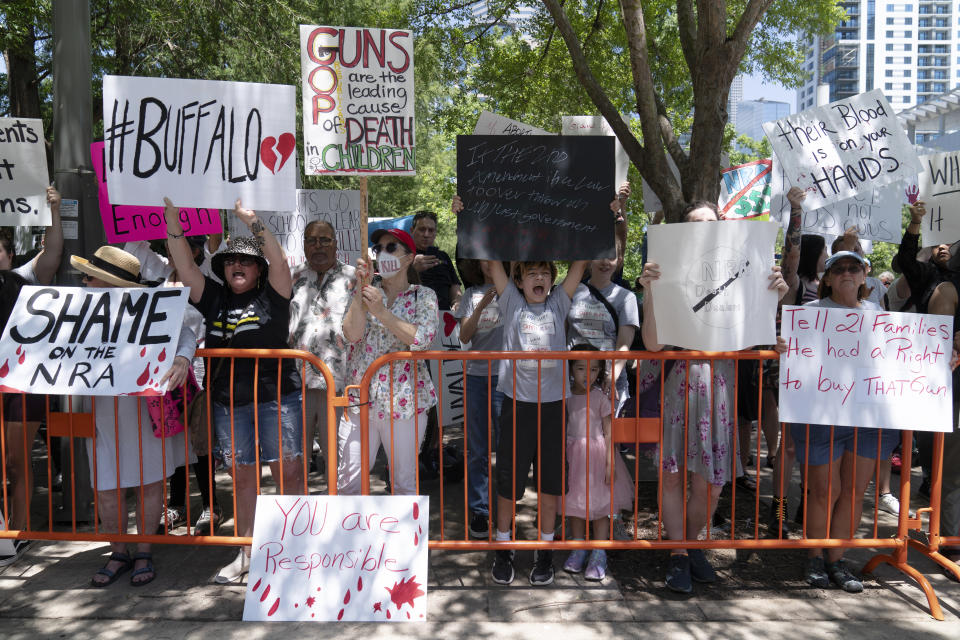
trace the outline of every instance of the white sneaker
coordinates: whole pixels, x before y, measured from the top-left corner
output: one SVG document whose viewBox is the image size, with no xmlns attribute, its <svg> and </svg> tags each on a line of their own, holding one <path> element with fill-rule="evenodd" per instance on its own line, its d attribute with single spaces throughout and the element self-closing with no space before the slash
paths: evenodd
<svg viewBox="0 0 960 640">
<path fill-rule="evenodd" d="M 245 554 L 243 549 L 240 549 L 237 556 L 232 562 L 221 569 L 214 579 L 215 583 L 222 584 L 239 583 L 249 571 L 250 557 Z"/>
</svg>

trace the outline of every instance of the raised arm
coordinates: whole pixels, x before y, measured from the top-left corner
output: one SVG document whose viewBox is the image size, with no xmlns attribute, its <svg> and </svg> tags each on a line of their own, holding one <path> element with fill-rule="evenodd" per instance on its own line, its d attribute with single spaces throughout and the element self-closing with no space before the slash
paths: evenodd
<svg viewBox="0 0 960 640">
<path fill-rule="evenodd" d="M 164 198 L 165 207 L 164 214 L 167 226 L 167 249 L 171 260 L 176 269 L 179 280 L 190 289 L 190 302 L 200 302 L 205 286 L 205 280 L 204 276 L 194 261 L 193 256 L 181 225 L 178 208 L 173 205 L 169 198 Z"/>
<path fill-rule="evenodd" d="M 566 276 L 560 285 L 572 300 L 577 287 L 580 283 L 589 261 L 585 260 L 579 260 L 571 263 Z"/>
<path fill-rule="evenodd" d="M 472 311 L 470 315 L 461 319 L 459 336 L 462 343 L 466 343 L 470 342 L 476 332 L 477 327 L 483 311 L 495 297 L 497 293 L 496 287 L 492 287 L 486 291 Z"/>
<path fill-rule="evenodd" d="M 787 198 L 791 206 L 789 223 L 784 236 L 783 254 L 781 260 L 782 275 L 789 288 L 784 297 L 788 300 L 795 300 L 800 283 L 798 272 L 801 250 L 801 239 L 802 211 L 801 204 L 805 197 L 805 191 L 793 186 L 787 193 Z"/>
<path fill-rule="evenodd" d="M 641 328 L 642 336 L 647 351 L 661 351 L 665 346 L 658 342 L 651 283 L 660 277 L 659 264 L 650 262 L 644 265 L 640 280 L 644 291 L 643 304 L 643 320 Z"/>
<path fill-rule="evenodd" d="M 253 210 L 244 209 L 238 197 L 233 211 L 237 218 L 247 225 L 260 247 L 269 265 L 268 272 L 268 281 L 274 290 L 283 297 L 289 299 L 292 293 L 292 277 L 286 262 L 285 254 L 274 236 L 259 219 Z"/>
<path fill-rule="evenodd" d="M 366 306 L 364 305 L 362 291 L 369 277 L 370 269 L 368 260 L 360 257 L 357 262 L 356 275 L 356 283 L 351 300 L 342 322 L 343 335 L 347 341 L 356 343 L 362 339 L 366 326 Z"/>
<path fill-rule="evenodd" d="M 54 187 L 48 186 L 46 192 L 46 198 L 51 210 L 51 226 L 46 228 L 42 249 L 34 259 L 33 269 L 39 283 L 46 285 L 51 283 L 59 268 L 63 250 L 63 234 L 60 213 L 61 195 Z"/>
</svg>

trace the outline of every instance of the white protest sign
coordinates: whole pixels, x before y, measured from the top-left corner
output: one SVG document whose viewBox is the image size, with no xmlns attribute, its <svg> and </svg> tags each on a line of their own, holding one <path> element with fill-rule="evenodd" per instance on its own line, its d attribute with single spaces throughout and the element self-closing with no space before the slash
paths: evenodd
<svg viewBox="0 0 960 640">
<path fill-rule="evenodd" d="M 50 183 L 46 157 L 46 151 L 42 121 L 38 119 L 20 118 L 0 118 L 0 226 L 50 226 L 51 216 L 45 197 L 46 188 Z"/>
<path fill-rule="evenodd" d="M 0 339 L 0 392 L 26 392 L 39 394 L 92 395 L 103 396 L 126 395 L 162 395 L 167 389 L 159 383 L 175 357 L 189 290 L 182 287 L 143 288 L 98 288 L 24 286 Z"/>
<path fill-rule="evenodd" d="M 413 34 L 408 30 L 300 25 L 304 161 L 305 175 L 416 175 L 414 126 L 415 122 Z"/>
<path fill-rule="evenodd" d="M 258 495 L 251 557 L 243 615 L 243 621 L 366 621 L 389 622 L 424 621 L 426 616 L 429 504 L 428 496 L 296 496 Z"/>
<path fill-rule="evenodd" d="M 103 80 L 105 166 L 110 200 L 113 205 L 162 206 L 165 195 L 177 206 L 232 209 L 238 197 L 247 209 L 287 211 L 295 209 L 296 167 L 295 86 L 183 79 L 107 76 Z"/>
<path fill-rule="evenodd" d="M 818 208 L 829 202 L 847 199 L 871 189 L 912 177 L 922 170 L 919 160 L 893 110 L 880 89 L 871 91 L 762 125 L 777 158 L 784 168 L 789 184 L 807 191 L 804 209 Z"/>
<path fill-rule="evenodd" d="M 360 226 L 362 213 L 360 190 L 304 190 L 297 190 L 297 210 L 290 212 L 260 211 L 258 217 L 277 239 L 287 258 L 289 267 L 293 269 L 305 262 L 303 242 L 304 230 L 310 222 L 320 220 L 330 223 L 336 232 L 337 246 L 337 259 L 347 265 L 355 265 L 361 250 Z M 249 228 L 234 216 L 228 216 L 230 236 L 252 236 Z"/>
<path fill-rule="evenodd" d="M 645 212 L 650 213 L 664 209 L 659 197 L 655 193 L 646 180 L 642 180 L 643 203 Z M 677 184 L 681 183 L 680 173 L 678 168 L 672 157 L 665 152 L 665 156 L 670 170 L 676 180 Z"/>
<path fill-rule="evenodd" d="M 778 228 L 776 222 L 744 221 L 700 222 L 652 225 L 648 229 L 648 260 L 660 265 L 661 277 L 651 284 L 659 343 L 692 349 L 716 351 L 738 350 L 756 345 L 772 344 L 776 341 L 775 322 L 777 293 L 768 289 Z"/>
<path fill-rule="evenodd" d="M 922 246 L 936 246 L 942 244 L 951 244 L 960 239 L 960 213 L 957 208 L 960 203 L 960 151 L 950 151 L 919 157 L 925 171 L 918 176 L 919 184 L 907 190 L 912 203 L 919 199 L 925 203 L 926 213 L 921 225 Z"/>
<path fill-rule="evenodd" d="M 779 400 L 780 420 L 786 422 L 951 432 L 953 423 L 951 367 L 953 318 L 946 316 L 840 308 L 783 306 L 781 334 L 788 344 L 788 351 L 781 356 Z"/>
<path fill-rule="evenodd" d="M 554 135 L 553 133 L 488 111 L 482 111 L 479 117 L 473 133 L 475 135 Z"/>
<path fill-rule="evenodd" d="M 440 381 L 437 386 L 442 387 L 438 391 L 442 398 L 442 425 L 444 429 L 456 426 L 462 425 L 464 421 L 464 393 L 463 360 L 443 360 L 442 379 L 441 378 L 437 359 L 428 361 L 432 380 Z M 459 336 L 459 321 L 454 315 L 452 311 L 440 309 L 438 330 L 430 349 L 436 351 L 460 351 L 462 347 Z"/>
<path fill-rule="evenodd" d="M 609 123 L 601 116 L 562 116 L 562 124 L 561 135 L 589 135 L 610 136 L 614 137 L 615 165 L 615 177 L 617 188 L 626 180 L 630 161 L 627 154 Z M 628 120 L 623 118 L 626 123 Z"/>
</svg>

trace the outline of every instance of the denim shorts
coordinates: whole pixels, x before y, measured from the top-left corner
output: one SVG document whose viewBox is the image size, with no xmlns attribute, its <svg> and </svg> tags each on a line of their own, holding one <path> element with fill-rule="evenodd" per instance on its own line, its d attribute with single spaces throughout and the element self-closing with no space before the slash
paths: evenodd
<svg viewBox="0 0 960 640">
<path fill-rule="evenodd" d="M 870 459 L 878 459 L 878 439 L 880 442 L 879 460 L 888 459 L 901 439 L 902 432 L 898 430 L 861 427 L 857 429 L 847 426 L 835 426 L 833 432 L 833 461 L 839 460 L 845 451 L 855 452 L 859 456 Z M 805 464 L 809 444 L 809 464 L 815 466 L 828 464 L 831 458 L 830 425 L 810 424 L 809 443 L 807 442 L 807 424 L 790 424 L 791 432 L 795 443 L 797 463 Z M 856 430 L 856 450 L 854 451 L 854 434 Z"/>
<path fill-rule="evenodd" d="M 279 418 L 276 400 L 248 404 L 234 407 L 232 417 L 234 439 L 231 438 L 231 412 L 228 406 L 217 403 L 212 404 L 213 421 L 217 439 L 216 454 L 227 467 L 231 466 L 234 453 L 238 465 L 256 464 L 257 458 L 257 434 L 259 438 L 260 462 L 272 462 L 282 459 L 293 459 L 301 456 L 303 449 L 303 417 L 300 391 L 281 396 Z M 255 405 L 257 418 L 256 433 L 254 423 Z M 278 422 L 282 445 L 278 440 Z"/>
</svg>

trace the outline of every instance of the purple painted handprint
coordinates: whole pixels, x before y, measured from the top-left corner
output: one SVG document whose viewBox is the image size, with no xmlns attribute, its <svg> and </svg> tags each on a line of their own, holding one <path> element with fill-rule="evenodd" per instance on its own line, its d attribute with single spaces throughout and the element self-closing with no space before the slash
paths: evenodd
<svg viewBox="0 0 960 640">
<path fill-rule="evenodd" d="M 911 205 L 916 203 L 918 199 L 919 193 L 919 189 L 917 185 L 911 185 L 906 188 L 905 192 L 908 200 Z"/>
</svg>

